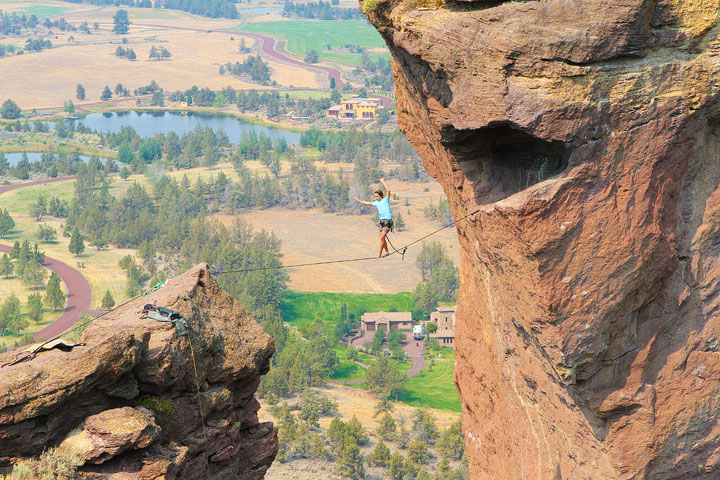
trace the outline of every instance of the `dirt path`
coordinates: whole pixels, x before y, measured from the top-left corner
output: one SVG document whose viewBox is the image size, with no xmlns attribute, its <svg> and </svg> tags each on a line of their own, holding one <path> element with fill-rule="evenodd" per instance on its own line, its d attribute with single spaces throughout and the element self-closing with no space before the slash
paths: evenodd
<svg viewBox="0 0 720 480">
<path fill-rule="evenodd" d="M 44 266 L 56 273 L 65 284 L 67 291 L 67 301 L 65 310 L 56 321 L 33 335 L 37 341 L 40 337 L 50 338 L 56 336 L 74 325 L 79 319 L 81 314 L 88 314 L 92 312 L 91 306 L 92 292 L 89 282 L 80 272 L 63 262 L 49 257 L 45 257 Z M 22 183 L 0 187 L 0 194 L 20 188 L 46 183 L 50 183 L 74 179 L 74 176 L 63 177 Z M 4 245 L 0 245 L 0 253 L 9 253 L 11 247 Z"/>
</svg>

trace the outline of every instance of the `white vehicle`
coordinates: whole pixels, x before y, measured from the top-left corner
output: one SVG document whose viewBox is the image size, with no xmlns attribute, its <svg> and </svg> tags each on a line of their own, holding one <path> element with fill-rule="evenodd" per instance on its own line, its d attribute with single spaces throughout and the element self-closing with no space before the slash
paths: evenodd
<svg viewBox="0 0 720 480">
<path fill-rule="evenodd" d="M 413 327 L 413 338 L 416 340 L 423 340 L 424 338 L 424 330 L 423 325 L 417 325 Z"/>
</svg>

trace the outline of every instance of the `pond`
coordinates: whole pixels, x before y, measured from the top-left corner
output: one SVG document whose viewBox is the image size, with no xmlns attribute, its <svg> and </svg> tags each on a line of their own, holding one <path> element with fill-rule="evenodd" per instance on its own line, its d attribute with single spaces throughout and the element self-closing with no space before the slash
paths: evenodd
<svg viewBox="0 0 720 480">
<path fill-rule="evenodd" d="M 116 133 L 120 131 L 122 127 L 131 126 L 143 138 L 151 137 L 157 133 L 167 134 L 173 131 L 181 136 L 192 131 L 198 126 L 209 127 L 216 131 L 224 130 L 232 143 L 239 143 L 243 133 L 254 132 L 258 135 L 263 134 L 274 140 L 284 138 L 289 145 L 299 144 L 300 133 L 244 122 L 236 117 L 217 115 L 207 115 L 195 113 L 157 112 L 131 112 L 98 113 L 87 115 L 75 121 L 97 132 L 109 132 Z"/>
<path fill-rule="evenodd" d="M 10 166 L 14 166 L 18 164 L 23 156 L 22 152 L 17 153 L 5 153 L 4 155 L 6 159 L 8 159 Z M 31 163 L 40 161 L 42 153 L 31 152 L 27 152 L 28 159 Z M 80 155 L 80 157 L 83 162 L 87 162 L 90 157 L 84 155 Z M 104 162 L 106 160 L 100 159 Z"/>
</svg>

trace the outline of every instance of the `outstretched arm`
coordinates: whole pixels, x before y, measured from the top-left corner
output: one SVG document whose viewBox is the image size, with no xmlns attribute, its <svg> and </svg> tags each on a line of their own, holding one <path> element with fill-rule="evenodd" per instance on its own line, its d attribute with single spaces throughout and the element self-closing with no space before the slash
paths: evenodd
<svg viewBox="0 0 720 480">
<path fill-rule="evenodd" d="M 390 192 L 389 188 L 385 182 L 384 177 L 380 177 L 379 179 L 385 188 L 386 192 L 386 198 L 390 199 Z"/>
<path fill-rule="evenodd" d="M 364 201 L 358 199 L 358 197 L 355 197 L 355 200 L 360 203 L 366 205 L 372 205 L 372 202 Z"/>
</svg>

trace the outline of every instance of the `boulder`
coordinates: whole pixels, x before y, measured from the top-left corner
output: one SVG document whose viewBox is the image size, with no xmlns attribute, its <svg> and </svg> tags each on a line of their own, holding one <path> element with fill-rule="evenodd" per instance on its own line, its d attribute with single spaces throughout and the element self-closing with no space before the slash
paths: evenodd
<svg viewBox="0 0 720 480">
<path fill-rule="evenodd" d="M 164 287 L 128 302 L 96 319 L 82 334 L 81 345 L 66 351 L 56 349 L 38 352 L 33 358 L 0 368 L 0 467 L 7 466 L 24 458 L 37 456 L 50 446 L 81 444 L 87 462 L 78 474 L 87 478 L 166 478 L 261 479 L 277 453 L 277 433 L 270 423 L 259 424 L 257 416 L 259 404 L 254 397 L 261 375 L 268 371 L 275 345 L 250 314 L 221 289 L 211 275 L 207 264 L 202 264 L 170 280 Z M 145 304 L 153 304 L 177 311 L 188 323 L 190 333 L 181 336 L 173 324 L 140 317 Z M 0 356 L 0 365 L 15 361 L 26 352 L 8 352 Z"/>
<path fill-rule="evenodd" d="M 129 449 L 142 449 L 149 446 L 159 437 L 160 427 L 155 423 L 153 413 L 142 407 L 137 408 L 124 407 L 107 410 L 86 418 L 82 425 L 68 436 L 60 445 L 59 449 L 69 449 L 82 452 L 83 458 L 89 463 L 101 463 Z"/>
</svg>

